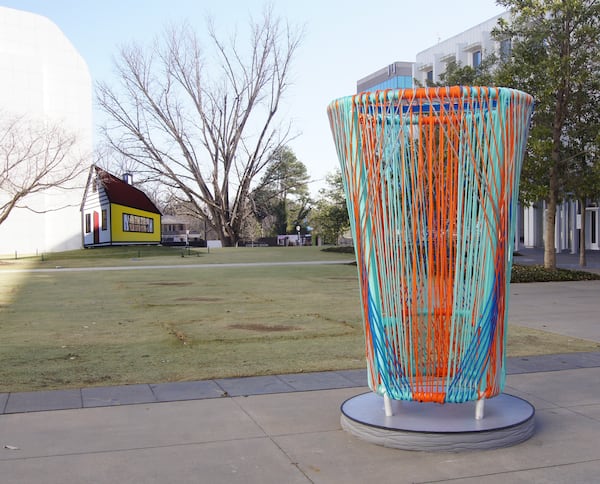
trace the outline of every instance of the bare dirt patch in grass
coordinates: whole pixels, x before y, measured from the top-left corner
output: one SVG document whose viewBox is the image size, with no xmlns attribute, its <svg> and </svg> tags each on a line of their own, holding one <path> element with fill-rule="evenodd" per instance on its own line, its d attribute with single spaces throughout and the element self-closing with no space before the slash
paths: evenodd
<svg viewBox="0 0 600 484">
<path fill-rule="evenodd" d="M 160 281 L 156 282 L 152 282 L 148 283 L 149 285 L 158 286 L 172 286 L 183 287 L 192 285 L 194 283 L 187 281 Z"/>
<path fill-rule="evenodd" d="M 228 328 L 246 330 L 262 332 L 279 332 L 294 331 L 301 330 L 301 328 L 293 326 L 284 326 L 268 325 L 257 323 L 248 323 L 244 324 L 234 324 L 228 325 Z"/>
<path fill-rule="evenodd" d="M 196 297 L 184 297 L 176 298 L 175 301 L 182 302 L 222 302 L 223 300 L 222 298 L 210 297 L 194 296 Z"/>
</svg>

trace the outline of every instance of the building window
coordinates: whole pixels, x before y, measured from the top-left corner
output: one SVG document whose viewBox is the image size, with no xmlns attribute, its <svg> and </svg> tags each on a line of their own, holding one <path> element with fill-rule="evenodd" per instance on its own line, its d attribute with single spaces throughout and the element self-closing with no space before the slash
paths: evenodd
<svg viewBox="0 0 600 484">
<path fill-rule="evenodd" d="M 97 179 L 95 178 L 93 178 L 92 183 L 92 192 L 97 192 Z"/>
<path fill-rule="evenodd" d="M 512 44 L 510 39 L 505 39 L 500 42 L 500 55 L 501 59 L 506 60 L 510 57 L 512 50 Z"/>
<path fill-rule="evenodd" d="M 107 210 L 105 209 L 102 210 L 101 219 L 101 230 L 105 231 L 106 229 L 107 231 Z"/>
<path fill-rule="evenodd" d="M 85 215 L 85 233 L 90 233 L 91 231 L 91 213 L 90 215 L 89 213 Z"/>
<path fill-rule="evenodd" d="M 153 225 L 153 220 L 154 219 L 137 215 L 123 213 L 123 231 L 128 232 L 135 232 L 152 233 L 154 232 Z"/>
<path fill-rule="evenodd" d="M 482 59 L 481 50 L 477 50 L 472 53 L 472 67 L 475 68 L 479 67 L 481 63 Z"/>
<path fill-rule="evenodd" d="M 432 83 L 433 81 L 433 70 L 428 70 L 426 73 L 426 80 L 428 83 Z"/>
</svg>

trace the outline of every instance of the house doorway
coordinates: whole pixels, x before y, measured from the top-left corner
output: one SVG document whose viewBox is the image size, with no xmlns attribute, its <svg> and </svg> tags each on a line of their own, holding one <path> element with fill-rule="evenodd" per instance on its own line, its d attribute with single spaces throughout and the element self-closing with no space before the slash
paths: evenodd
<svg viewBox="0 0 600 484">
<path fill-rule="evenodd" d="M 95 211 L 93 213 L 93 232 L 94 244 L 99 244 L 100 240 L 100 232 L 99 213 Z"/>
</svg>

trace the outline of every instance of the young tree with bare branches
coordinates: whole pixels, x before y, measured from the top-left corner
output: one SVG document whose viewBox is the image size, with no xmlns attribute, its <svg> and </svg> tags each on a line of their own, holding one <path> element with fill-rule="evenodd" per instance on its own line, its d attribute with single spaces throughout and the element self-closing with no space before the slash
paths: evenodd
<svg viewBox="0 0 600 484">
<path fill-rule="evenodd" d="M 0 178 L 0 225 L 4 222 L 15 208 L 26 208 L 36 211 L 28 203 L 34 195 L 52 189 L 70 189 L 73 181 L 87 168 L 87 160 L 75 152 L 76 140 L 75 136 L 68 133 L 57 124 L 32 120 L 24 116 L 14 117 L 0 115 Z M 45 207 L 42 211 L 56 210 L 64 207 Z"/>
<path fill-rule="evenodd" d="M 194 207 L 199 216 L 206 216 L 224 245 L 235 245 L 239 239 L 249 205 L 247 201 L 252 183 L 270 161 L 270 155 L 290 140 L 290 127 L 281 125 L 276 116 L 283 96 L 289 88 L 290 66 L 302 36 L 273 15 L 267 8 L 259 21 L 250 20 L 249 26 L 250 38 L 242 44 L 233 38 L 225 44 L 217 34 L 213 23 L 208 22 L 207 35 L 216 60 L 215 66 L 209 63 L 203 53 L 198 36 L 189 26 L 169 30 L 152 48 L 146 49 L 133 45 L 122 49 L 116 63 L 120 78 L 119 89 L 101 83 L 97 90 L 99 105 L 110 119 L 103 133 L 109 144 L 119 152 L 135 161 L 142 177 L 159 180 L 168 189 L 174 190 L 183 201 Z"/>
</svg>

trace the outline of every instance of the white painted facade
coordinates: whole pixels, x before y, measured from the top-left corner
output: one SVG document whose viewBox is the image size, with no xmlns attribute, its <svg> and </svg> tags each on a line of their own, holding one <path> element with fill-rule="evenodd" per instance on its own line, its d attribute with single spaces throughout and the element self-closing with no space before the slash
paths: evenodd
<svg viewBox="0 0 600 484">
<path fill-rule="evenodd" d="M 3 117 L 24 116 L 36 122 L 48 122 L 60 125 L 63 129 L 76 135 L 77 146 L 72 155 L 77 158 L 88 157 L 91 162 L 92 145 L 92 92 L 91 79 L 86 63 L 58 27 L 47 18 L 31 13 L 8 8 L 0 7 L 0 111 Z M 15 208 L 4 223 L 0 224 L 0 256 L 16 254 L 23 255 L 80 248 L 82 244 L 80 206 L 87 173 L 83 172 L 80 177 L 71 184 L 69 190 L 53 189 L 28 199 L 22 202 L 39 213 L 23 208 Z"/>
<path fill-rule="evenodd" d="M 84 247 L 95 245 L 108 245 L 112 242 L 111 225 L 109 222 L 111 219 L 111 205 L 107 194 L 103 184 L 98 181 L 94 166 L 89 169 L 89 175 L 84 192 L 84 198 L 81 207 L 81 212 L 80 217 L 83 216 L 82 222 L 83 243 Z M 91 230 L 86 230 L 86 224 L 89 225 Z M 90 218 L 86 223 L 86 217 Z M 98 228 L 95 231 L 94 227 Z"/>
<path fill-rule="evenodd" d="M 461 65 L 475 67 L 488 55 L 492 53 L 499 54 L 504 45 L 492 39 L 491 33 L 500 18 L 510 19 L 509 13 L 507 12 L 492 18 L 448 39 L 441 41 L 435 45 L 418 53 L 414 67 L 414 78 L 425 87 L 427 79 L 437 82 L 441 73 L 445 73 L 448 62 L 455 61 Z"/>
<path fill-rule="evenodd" d="M 556 214 L 555 235 L 555 247 L 558 252 L 569 252 L 576 255 L 579 251 L 581 222 L 582 218 L 582 210 L 579 201 L 566 201 L 558 205 Z M 522 234 L 522 242 L 525 247 L 543 247 L 543 236 L 545 224 L 545 202 L 540 202 L 530 207 L 525 207 L 522 211 L 526 220 Z M 585 250 L 600 250 L 600 210 L 598 202 L 589 202 L 583 212 L 585 219 Z"/>
</svg>

